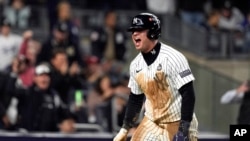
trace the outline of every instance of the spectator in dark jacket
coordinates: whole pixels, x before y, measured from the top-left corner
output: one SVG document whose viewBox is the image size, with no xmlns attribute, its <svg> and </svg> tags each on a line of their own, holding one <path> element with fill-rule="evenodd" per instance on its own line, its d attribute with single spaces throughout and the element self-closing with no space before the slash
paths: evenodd
<svg viewBox="0 0 250 141">
<path fill-rule="evenodd" d="M 68 119 L 70 114 L 71 115 L 68 109 L 63 103 L 60 98 L 58 94 L 50 85 L 51 80 L 50 75 L 50 70 L 48 66 L 44 64 L 43 64 L 36 66 L 35 72 L 34 85 L 31 87 L 27 89 L 18 89 L 16 93 L 17 98 L 18 96 L 19 102 L 19 127 L 25 129 L 29 131 L 60 131 L 59 124 L 60 123 L 64 120 Z"/>
<path fill-rule="evenodd" d="M 65 22 L 69 28 L 69 40 L 74 43 L 77 44 L 79 44 L 79 32 L 77 20 L 73 18 L 72 12 L 71 9 L 71 3 L 69 1 L 65 0 L 58 3 L 57 8 L 57 23 L 61 22 Z"/>
<path fill-rule="evenodd" d="M 26 57 L 22 55 L 18 55 L 18 56 L 14 58 L 12 64 L 8 67 L 7 71 L 1 72 L 0 75 L 0 119 L 1 117 L 0 124 L 0 128 L 6 129 L 9 130 L 14 130 L 17 120 L 17 100 L 15 96 L 15 92 L 14 90 L 18 87 L 23 88 L 27 88 L 28 86 L 27 80 L 32 79 L 34 73 L 29 71 L 28 68 L 28 63 L 29 63 Z"/>
<path fill-rule="evenodd" d="M 110 10 L 105 13 L 104 18 L 104 26 L 98 28 L 91 33 L 91 37 L 92 55 L 96 56 L 101 60 L 112 60 L 119 61 L 123 62 L 126 61 L 125 55 L 127 50 L 126 48 L 126 44 L 127 38 L 122 29 L 117 26 L 117 13 L 114 11 Z"/>
<path fill-rule="evenodd" d="M 54 51 L 53 49 L 52 57 L 50 61 L 51 69 L 51 83 L 53 87 L 59 94 L 61 98 L 65 104 L 69 104 L 69 93 L 75 90 L 83 88 L 82 87 L 82 81 L 83 83 L 82 77 L 78 76 L 80 75 L 80 69 L 78 65 L 74 64 L 69 67 L 68 63 L 67 56 L 66 52 L 62 49 L 55 49 Z"/>
<path fill-rule="evenodd" d="M 80 51 L 79 46 L 73 42 L 70 41 L 68 37 L 69 35 L 69 28 L 67 24 L 63 22 L 62 23 L 58 23 L 55 27 L 53 31 L 53 35 L 52 38 L 50 38 L 43 44 L 40 52 L 38 55 L 37 62 L 38 64 L 45 61 L 48 62 L 49 62 L 52 54 L 52 51 L 57 48 L 59 48 L 64 49 L 67 54 L 68 62 L 69 60 L 69 65 L 74 64 L 72 63 L 77 63 L 78 65 L 82 65 L 83 63 Z"/>
<path fill-rule="evenodd" d="M 65 22 L 69 28 L 69 40 L 74 43 L 77 44 L 79 44 L 79 21 L 73 17 L 72 10 L 71 10 L 72 8 L 71 1 L 65 0 L 55 0 L 51 1 L 47 1 L 47 6 L 49 20 L 50 24 L 50 33 L 53 33 L 53 29 L 56 25 L 57 24 L 61 22 Z"/>
<path fill-rule="evenodd" d="M 15 73 L 11 72 L 12 73 L 5 72 L 1 72 L 0 75 L 0 129 L 3 129 L 8 130 L 13 129 L 15 122 L 14 124 L 16 117 L 15 119 L 15 115 L 12 117 L 14 117 L 12 121 L 8 115 L 8 108 L 11 102 L 11 100 L 14 95 L 15 94 L 10 91 L 16 83 L 17 82 L 17 78 Z"/>
</svg>

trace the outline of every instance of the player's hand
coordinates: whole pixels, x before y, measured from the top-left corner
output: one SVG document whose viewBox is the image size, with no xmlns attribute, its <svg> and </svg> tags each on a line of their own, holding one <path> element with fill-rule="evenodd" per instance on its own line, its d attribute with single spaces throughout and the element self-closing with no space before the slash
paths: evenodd
<svg viewBox="0 0 250 141">
<path fill-rule="evenodd" d="M 189 141 L 189 132 L 190 122 L 184 121 L 182 120 L 180 123 L 179 129 L 177 133 L 177 134 L 174 135 L 173 141 Z"/>
<path fill-rule="evenodd" d="M 113 140 L 114 141 L 126 141 L 128 132 L 128 130 L 124 128 L 121 128 L 120 130 Z"/>
</svg>

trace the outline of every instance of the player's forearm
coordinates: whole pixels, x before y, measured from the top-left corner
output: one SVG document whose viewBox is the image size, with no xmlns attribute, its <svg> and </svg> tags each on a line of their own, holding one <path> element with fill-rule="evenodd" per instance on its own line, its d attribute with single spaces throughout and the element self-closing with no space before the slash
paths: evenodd
<svg viewBox="0 0 250 141">
<path fill-rule="evenodd" d="M 124 119 L 123 124 L 123 126 L 122 127 L 128 130 L 129 129 L 134 126 L 134 125 L 137 120 L 139 115 L 143 104 L 144 98 L 144 94 L 136 95 L 132 93 L 131 93 L 129 97 L 129 99 L 127 105 Z"/>
<path fill-rule="evenodd" d="M 179 91 L 182 97 L 181 114 L 181 120 L 179 126 L 178 132 L 174 135 L 174 141 L 184 141 L 189 140 L 188 134 L 189 132 L 190 123 L 192 120 L 194 109 L 195 100 L 195 96 L 194 92 L 193 85 L 192 81 L 191 81 L 180 88 Z"/>
<path fill-rule="evenodd" d="M 194 110 L 195 100 L 195 94 L 193 86 L 193 82 L 190 82 L 186 84 L 179 89 L 179 91 L 182 97 L 181 114 L 181 120 L 188 121 L 186 122 L 191 122 Z"/>
</svg>

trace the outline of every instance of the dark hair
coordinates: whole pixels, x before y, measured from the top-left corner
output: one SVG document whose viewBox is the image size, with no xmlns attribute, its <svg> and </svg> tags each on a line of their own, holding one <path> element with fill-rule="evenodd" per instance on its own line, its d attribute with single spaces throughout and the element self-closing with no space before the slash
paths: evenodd
<svg viewBox="0 0 250 141">
<path fill-rule="evenodd" d="M 104 15 L 104 19 L 106 19 L 111 13 L 115 13 L 115 10 L 113 9 L 107 9 L 106 11 L 105 9 Z"/>
<path fill-rule="evenodd" d="M 113 83 L 112 80 L 111 76 L 107 74 L 103 74 L 105 75 L 100 76 L 95 83 L 94 86 L 95 91 L 99 93 L 101 96 L 103 92 L 103 91 L 101 87 L 101 82 L 102 82 L 104 78 L 108 78 L 110 81 L 110 87 L 111 87 L 115 86 L 111 83 Z"/>
<path fill-rule="evenodd" d="M 60 48 L 56 48 L 52 50 L 51 59 L 53 59 L 59 54 L 63 54 L 67 55 L 66 51 L 64 49 Z"/>
<path fill-rule="evenodd" d="M 64 21 L 62 22 L 55 23 L 57 24 L 54 26 L 54 29 L 61 32 L 62 33 L 68 33 L 69 31 L 69 27 L 67 23 L 67 22 Z"/>
<path fill-rule="evenodd" d="M 11 24 L 9 20 L 4 16 L 2 16 L 0 20 L 1 20 L 0 23 L 1 28 L 3 26 L 7 26 L 11 27 Z"/>
<path fill-rule="evenodd" d="M 229 0 L 225 0 L 223 3 L 222 8 L 227 9 L 232 9 L 233 5 L 232 1 Z"/>
<path fill-rule="evenodd" d="M 95 91 L 99 94 L 102 94 L 103 92 L 103 90 L 101 88 L 101 81 L 106 77 L 108 76 L 106 75 L 102 75 L 102 76 L 98 78 L 94 85 L 94 87 Z"/>
</svg>

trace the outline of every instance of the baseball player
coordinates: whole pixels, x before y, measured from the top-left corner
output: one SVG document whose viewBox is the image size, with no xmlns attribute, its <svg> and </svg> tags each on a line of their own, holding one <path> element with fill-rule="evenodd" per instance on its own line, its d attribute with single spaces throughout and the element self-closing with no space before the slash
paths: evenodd
<svg viewBox="0 0 250 141">
<path fill-rule="evenodd" d="M 154 15 L 150 13 L 141 13 L 133 18 L 130 28 L 128 29 L 132 34 L 132 38 L 135 48 L 141 52 L 139 53 L 130 64 L 130 77 L 128 86 L 131 90 L 124 119 L 123 125 L 118 134 L 114 137 L 113 141 L 125 141 L 129 130 L 137 120 L 145 99 L 145 115 L 130 140 L 135 141 L 197 141 L 197 134 L 198 122 L 194 113 L 195 97 L 193 86 L 194 77 L 187 61 L 183 54 L 171 47 L 159 41 L 158 39 L 161 33 L 161 28 L 159 19 Z"/>
</svg>

